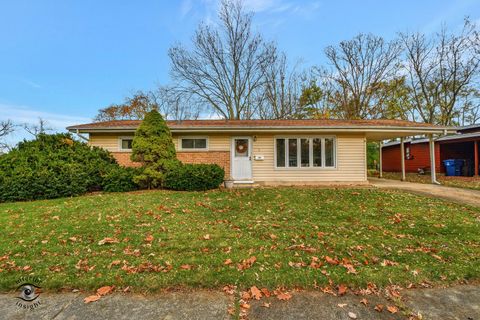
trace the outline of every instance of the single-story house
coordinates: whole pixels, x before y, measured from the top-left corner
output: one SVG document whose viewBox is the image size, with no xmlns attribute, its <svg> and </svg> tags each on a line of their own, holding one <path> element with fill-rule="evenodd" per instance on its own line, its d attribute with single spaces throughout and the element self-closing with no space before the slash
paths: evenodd
<svg viewBox="0 0 480 320">
<path fill-rule="evenodd" d="M 442 160 L 453 159 L 462 159 L 466 161 L 463 172 L 465 176 L 479 175 L 479 156 L 478 143 L 480 140 L 480 123 L 468 126 L 457 128 L 457 134 L 438 137 L 435 141 L 435 153 L 436 169 L 437 173 L 443 173 L 446 171 Z M 429 139 L 421 138 L 423 139 L 416 139 L 406 140 L 404 149 L 405 165 L 406 172 L 418 172 L 419 169 L 426 170 L 430 170 Z M 383 171 L 390 172 L 401 172 L 401 162 L 398 156 L 401 147 L 399 141 L 395 141 L 384 144 L 382 148 Z"/>
<path fill-rule="evenodd" d="M 343 183 L 367 183 L 366 150 L 366 140 L 379 141 L 401 137 L 420 135 L 440 135 L 456 132 L 450 128 L 399 120 L 324 120 L 198 120 L 168 121 L 179 160 L 188 163 L 216 163 L 225 169 L 227 179 L 233 180 L 239 184 L 257 184 L 261 185 Z M 88 134 L 88 144 L 108 149 L 122 165 L 131 166 L 136 164 L 129 161 L 134 133 L 141 121 L 131 120 L 119 120 L 76 125 L 68 127 L 68 131 L 81 135 Z"/>
</svg>

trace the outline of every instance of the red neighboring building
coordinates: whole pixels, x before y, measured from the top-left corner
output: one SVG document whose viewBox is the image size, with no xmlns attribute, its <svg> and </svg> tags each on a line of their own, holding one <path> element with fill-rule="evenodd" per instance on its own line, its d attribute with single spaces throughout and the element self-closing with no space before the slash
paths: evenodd
<svg viewBox="0 0 480 320">
<path fill-rule="evenodd" d="M 478 141 L 480 141 L 480 124 L 475 124 L 458 129 L 458 134 L 441 137 L 435 140 L 435 150 L 436 172 L 445 173 L 445 168 L 443 164 L 443 160 L 452 159 L 463 159 L 467 162 L 464 168 L 464 175 L 469 176 L 478 175 L 479 160 Z M 420 139 L 416 140 L 408 140 L 404 142 L 405 150 L 405 171 L 417 173 L 419 169 L 430 170 L 429 142 L 428 139 Z M 383 171 L 388 172 L 401 172 L 400 143 L 397 141 L 386 143 L 382 148 L 382 163 Z"/>
</svg>

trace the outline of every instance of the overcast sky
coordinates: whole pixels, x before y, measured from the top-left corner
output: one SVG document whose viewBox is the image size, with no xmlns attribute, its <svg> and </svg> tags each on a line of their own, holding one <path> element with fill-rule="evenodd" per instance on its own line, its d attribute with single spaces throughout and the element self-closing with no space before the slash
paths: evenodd
<svg viewBox="0 0 480 320">
<path fill-rule="evenodd" d="M 156 85 L 169 83 L 169 61 L 166 50 L 175 42 L 188 43 L 199 21 L 215 23 L 218 0 L 150 0 L 133 1 L 129 0 L 1 0 L 0 8 L 0 121 L 8 118 L 18 122 L 34 122 L 40 117 L 45 118 L 55 129 L 60 130 L 68 125 L 90 121 L 95 115 L 97 110 L 112 103 L 120 103 L 126 95 L 136 90 L 150 90 Z M 303 61 L 303 67 L 324 63 L 323 47 L 350 38 L 360 32 L 377 34 L 392 39 L 398 31 L 420 31 L 429 33 L 437 31 L 443 22 L 450 28 L 460 28 L 465 15 L 480 23 L 480 0 L 412 0 L 392 1 L 290 0 L 246 0 L 246 7 L 256 12 L 254 27 L 268 39 L 277 41 L 280 49 L 285 50 L 291 62 Z"/>
</svg>

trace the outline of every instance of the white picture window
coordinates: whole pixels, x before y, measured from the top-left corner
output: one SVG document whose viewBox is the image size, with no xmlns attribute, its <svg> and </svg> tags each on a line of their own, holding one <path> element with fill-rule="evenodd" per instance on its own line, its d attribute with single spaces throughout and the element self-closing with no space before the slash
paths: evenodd
<svg viewBox="0 0 480 320">
<path fill-rule="evenodd" d="M 276 159 L 275 164 L 277 168 L 334 168 L 336 165 L 336 141 L 334 137 L 289 137 L 285 138 L 275 138 L 275 155 Z"/>
<path fill-rule="evenodd" d="M 208 146 L 208 139 L 205 137 L 187 137 L 183 138 L 180 138 L 180 142 L 181 150 L 207 150 Z"/>
</svg>

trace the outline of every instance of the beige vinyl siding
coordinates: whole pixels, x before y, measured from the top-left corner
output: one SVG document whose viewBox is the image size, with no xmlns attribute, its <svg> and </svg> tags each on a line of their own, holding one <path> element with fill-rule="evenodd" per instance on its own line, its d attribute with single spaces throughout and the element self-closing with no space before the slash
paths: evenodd
<svg viewBox="0 0 480 320">
<path fill-rule="evenodd" d="M 98 133 L 90 134 L 89 140 L 89 144 L 93 146 L 101 147 L 111 152 L 117 152 L 121 151 L 119 148 L 119 137 L 122 137 L 133 136 L 133 131 L 131 134 L 127 133 L 123 134 L 114 133 L 116 134 L 106 133 Z"/>
<path fill-rule="evenodd" d="M 253 161 L 253 179 L 257 182 L 362 182 L 366 181 L 366 152 L 365 137 L 362 135 L 336 135 L 336 168 L 275 168 L 274 159 L 274 151 L 275 135 L 257 135 L 257 141 L 253 143 L 253 155 L 259 155 L 264 156 L 264 161 Z M 297 135 L 289 134 L 288 136 L 294 137 Z M 306 135 L 298 134 L 299 138 Z M 321 136 L 331 136 L 322 134 Z"/>
<path fill-rule="evenodd" d="M 173 141 L 175 145 L 177 151 L 182 152 L 182 150 L 179 150 L 180 140 L 183 137 L 187 138 L 190 137 L 208 137 L 208 151 L 230 151 L 230 135 L 220 134 L 199 134 L 192 135 L 182 134 L 173 134 Z M 190 152 L 201 151 L 203 150 L 190 150 L 186 149 L 185 152 Z"/>
</svg>

